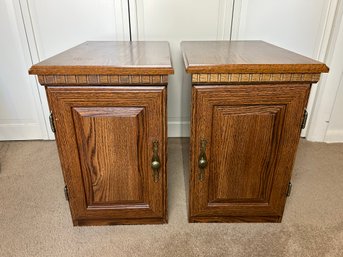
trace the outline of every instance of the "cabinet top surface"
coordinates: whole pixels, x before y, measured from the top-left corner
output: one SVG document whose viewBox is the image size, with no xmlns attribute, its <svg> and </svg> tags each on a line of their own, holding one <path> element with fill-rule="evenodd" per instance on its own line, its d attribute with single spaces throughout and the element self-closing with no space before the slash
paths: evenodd
<svg viewBox="0 0 343 257">
<path fill-rule="evenodd" d="M 72 75 L 95 74 L 114 74 L 119 75 L 142 74 L 154 75 L 155 74 L 172 74 L 173 70 L 171 61 L 169 43 L 167 42 L 153 42 L 137 41 L 133 42 L 117 41 L 88 41 L 52 57 L 32 66 L 29 72 L 30 74 L 45 75 Z"/>
<path fill-rule="evenodd" d="M 328 68 L 325 64 L 287 50 L 262 41 L 186 41 L 181 43 L 181 48 L 187 73 L 315 73 L 328 72 Z"/>
</svg>

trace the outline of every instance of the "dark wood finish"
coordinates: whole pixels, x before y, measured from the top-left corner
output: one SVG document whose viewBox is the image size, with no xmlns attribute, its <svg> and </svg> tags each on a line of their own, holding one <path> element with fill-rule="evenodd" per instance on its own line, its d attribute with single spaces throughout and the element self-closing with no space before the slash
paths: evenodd
<svg viewBox="0 0 343 257">
<path fill-rule="evenodd" d="M 167 209 L 166 132 L 166 96 L 167 74 L 172 72 L 169 56 L 169 47 L 167 43 L 149 42 L 87 42 L 81 45 L 45 61 L 32 67 L 30 72 L 39 75 L 40 82 L 45 86 L 56 129 L 56 138 L 64 179 L 68 189 L 70 208 L 74 225 L 150 224 L 167 223 Z M 159 142 L 158 153 L 161 164 L 158 181 L 154 181 L 151 165 L 154 141 Z"/>
<path fill-rule="evenodd" d="M 152 42 L 138 41 L 134 42 L 98 41 L 90 41 L 79 45 L 64 52 L 32 66 L 28 73 L 39 75 L 95 75 L 131 75 L 140 74 L 149 75 L 170 74 L 174 73 L 172 68 L 168 42 Z"/>
<path fill-rule="evenodd" d="M 328 67 L 324 64 L 311 59 L 262 41 L 195 41 L 191 42 L 182 42 L 181 47 L 183 54 L 185 66 L 188 73 L 315 73 L 328 72 Z"/>
<path fill-rule="evenodd" d="M 325 65 L 262 42 L 182 42 L 185 64 L 188 72 L 192 74 L 192 106 L 189 193 L 189 222 L 281 222 L 286 200 L 286 194 L 291 175 L 297 147 L 300 135 L 304 109 L 306 106 L 312 81 L 318 81 L 320 73 L 317 69 Z M 203 181 L 199 175 L 201 170 L 198 166 L 202 140 L 207 140 L 206 155 L 208 164 L 204 171 Z M 255 72 L 245 76 L 244 71 Z M 306 65 L 301 65 L 297 62 L 306 62 Z M 287 71 L 293 74 L 281 73 Z M 308 76 L 306 72 L 311 72 Z"/>
</svg>

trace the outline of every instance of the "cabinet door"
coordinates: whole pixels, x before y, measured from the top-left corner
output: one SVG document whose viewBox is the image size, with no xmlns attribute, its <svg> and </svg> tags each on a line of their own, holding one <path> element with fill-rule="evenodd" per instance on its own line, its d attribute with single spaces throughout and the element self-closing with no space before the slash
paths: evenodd
<svg viewBox="0 0 343 257">
<path fill-rule="evenodd" d="M 280 221 L 283 212 L 287 190 L 299 137 L 304 108 L 309 92 L 309 85 L 248 85 L 244 86 L 193 86 L 193 107 L 192 122 L 190 196 L 190 221 Z M 205 155 L 209 164 L 203 169 L 199 169 L 199 161 Z"/>
<path fill-rule="evenodd" d="M 157 223 L 166 222 L 166 174 L 165 141 L 166 137 L 165 122 L 165 87 L 128 88 L 112 87 L 83 88 L 49 87 L 47 91 L 50 105 L 53 112 L 56 129 L 56 137 L 63 171 L 69 194 L 69 199 L 74 225 L 93 224 Z M 157 151 L 161 164 L 159 174 L 155 174 L 151 167 L 151 163 L 154 152 L 154 142 L 158 142 Z"/>
</svg>

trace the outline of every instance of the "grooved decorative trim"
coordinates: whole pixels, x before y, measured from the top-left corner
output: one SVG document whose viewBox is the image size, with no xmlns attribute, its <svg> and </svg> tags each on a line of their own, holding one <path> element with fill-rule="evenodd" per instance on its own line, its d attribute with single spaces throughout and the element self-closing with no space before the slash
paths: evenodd
<svg viewBox="0 0 343 257">
<path fill-rule="evenodd" d="M 168 75 L 39 75 L 38 79 L 41 85 L 64 85 L 62 84 L 69 85 L 127 85 L 158 84 L 168 84 Z"/>
<path fill-rule="evenodd" d="M 195 83 L 242 83 L 271 82 L 310 82 L 314 83 L 319 81 L 320 74 L 265 74 L 247 73 L 231 74 L 221 73 L 219 74 L 192 74 L 192 82 Z"/>
</svg>

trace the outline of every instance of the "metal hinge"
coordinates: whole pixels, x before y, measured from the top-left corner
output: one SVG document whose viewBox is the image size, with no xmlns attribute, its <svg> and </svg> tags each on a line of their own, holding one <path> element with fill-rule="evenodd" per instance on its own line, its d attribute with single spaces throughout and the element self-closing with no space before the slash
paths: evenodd
<svg viewBox="0 0 343 257">
<path fill-rule="evenodd" d="M 49 120 L 50 122 L 50 126 L 53 133 L 57 132 L 56 131 L 54 121 L 53 113 L 51 111 L 50 113 Z"/>
<path fill-rule="evenodd" d="M 292 184 L 290 181 L 288 184 L 287 193 L 286 191 L 286 196 L 289 197 L 291 193 L 292 188 Z"/>
<path fill-rule="evenodd" d="M 301 129 L 304 129 L 306 126 L 307 119 L 308 117 L 308 113 L 306 109 L 304 109 L 303 120 L 302 119 Z"/>
<path fill-rule="evenodd" d="M 69 200 L 69 194 L 67 186 L 65 186 L 64 189 L 65 198 L 68 202 Z"/>
</svg>

